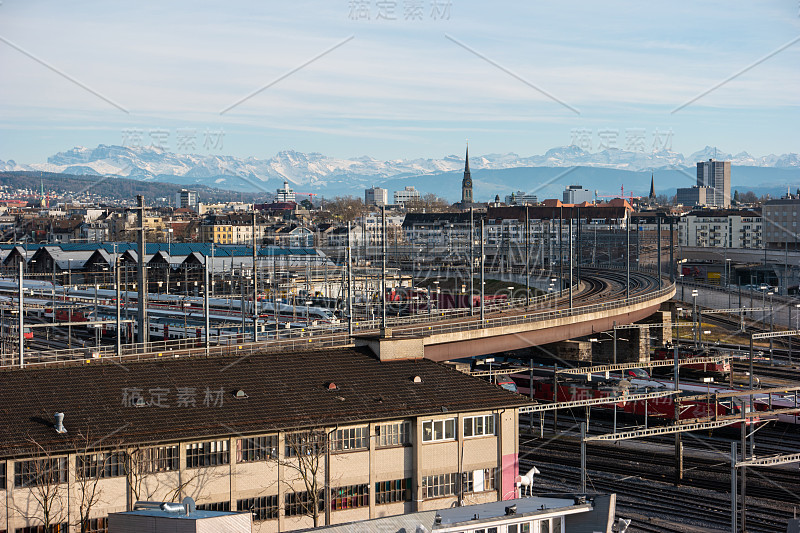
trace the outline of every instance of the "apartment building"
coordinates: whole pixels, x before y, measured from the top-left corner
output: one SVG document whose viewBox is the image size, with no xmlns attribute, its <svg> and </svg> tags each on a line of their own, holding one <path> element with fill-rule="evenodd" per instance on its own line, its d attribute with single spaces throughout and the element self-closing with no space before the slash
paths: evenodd
<svg viewBox="0 0 800 533">
<path fill-rule="evenodd" d="M 106 532 L 109 513 L 131 510 L 135 500 L 178 501 L 190 495 L 202 510 L 251 510 L 257 533 L 283 531 L 449 507 L 457 502 L 484 503 L 515 497 L 514 482 L 518 472 L 518 410 L 528 399 L 421 357 L 422 340 L 387 339 L 415 345 L 379 349 L 379 353 L 403 353 L 409 359 L 381 361 L 369 348 L 344 348 L 286 354 L 266 354 L 238 359 L 219 357 L 86 364 L 7 370 L 0 393 L 0 403 L 15 414 L 0 427 L 0 523 L 10 531 L 36 531 L 43 522 L 41 499 L 46 494 L 50 526 L 86 523 L 92 532 Z M 85 503 L 92 494 L 100 494 L 87 509 Z"/>
<path fill-rule="evenodd" d="M 697 210 L 684 215 L 679 222 L 678 240 L 681 246 L 723 248 L 763 248 L 762 227 L 762 218 L 760 212 L 749 210 Z"/>
<path fill-rule="evenodd" d="M 200 238 L 202 242 L 212 242 L 218 244 L 234 244 L 253 245 L 253 215 L 248 213 L 231 214 L 207 215 L 202 221 L 200 227 Z M 261 242 L 265 235 L 267 220 L 259 219 L 256 225 L 256 241 Z"/>
</svg>

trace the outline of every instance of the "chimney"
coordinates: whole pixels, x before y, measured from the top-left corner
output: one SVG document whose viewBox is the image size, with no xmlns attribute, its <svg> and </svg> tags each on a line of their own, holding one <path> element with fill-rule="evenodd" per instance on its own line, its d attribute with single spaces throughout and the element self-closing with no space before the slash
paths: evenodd
<svg viewBox="0 0 800 533">
<path fill-rule="evenodd" d="M 55 429 L 57 433 L 62 434 L 67 432 L 63 424 L 64 413 L 58 412 L 54 414 L 55 420 Z"/>
</svg>

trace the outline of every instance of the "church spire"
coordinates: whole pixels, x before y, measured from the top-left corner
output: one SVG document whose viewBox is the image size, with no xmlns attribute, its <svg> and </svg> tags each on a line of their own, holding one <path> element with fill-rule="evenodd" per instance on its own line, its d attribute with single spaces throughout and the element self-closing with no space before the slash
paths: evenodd
<svg viewBox="0 0 800 533">
<path fill-rule="evenodd" d="M 472 183 L 469 165 L 468 148 L 468 144 L 467 144 L 465 160 L 465 168 L 462 183 L 462 197 L 461 202 L 463 207 L 468 207 L 468 204 L 472 204 L 473 202 Z"/>
<path fill-rule="evenodd" d="M 654 188 L 654 175 L 655 174 L 651 173 L 651 181 L 649 197 L 650 200 L 653 201 L 655 200 L 656 196 Z"/>
</svg>

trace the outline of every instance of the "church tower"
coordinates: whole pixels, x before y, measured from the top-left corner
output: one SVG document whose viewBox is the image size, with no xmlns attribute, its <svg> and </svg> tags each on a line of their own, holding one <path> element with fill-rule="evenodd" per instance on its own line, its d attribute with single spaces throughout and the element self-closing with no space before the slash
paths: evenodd
<svg viewBox="0 0 800 533">
<path fill-rule="evenodd" d="M 462 182 L 462 197 L 461 202 L 462 206 L 467 207 L 473 203 L 473 195 L 471 174 L 470 172 L 468 156 L 468 145 L 466 151 L 464 176 Z"/>
<path fill-rule="evenodd" d="M 656 194 L 654 188 L 654 176 L 651 172 L 651 182 L 649 195 L 648 200 L 651 205 L 655 205 L 656 201 Z"/>
</svg>

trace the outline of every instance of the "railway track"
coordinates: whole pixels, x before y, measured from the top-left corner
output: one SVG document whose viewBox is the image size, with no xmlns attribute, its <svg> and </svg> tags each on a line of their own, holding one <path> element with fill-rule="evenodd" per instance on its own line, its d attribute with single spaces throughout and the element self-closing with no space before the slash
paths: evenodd
<svg viewBox="0 0 800 533">
<path fill-rule="evenodd" d="M 577 308 L 589 305 L 613 304 L 625 298 L 647 296 L 657 290 L 660 284 L 654 276 L 641 272 L 631 272 L 629 286 L 625 271 L 604 270 L 583 268 L 580 288 L 573 293 L 573 305 Z M 341 324 L 333 328 L 319 329 L 304 335 L 305 339 L 276 339 L 256 344 L 237 341 L 233 347 L 221 346 L 214 347 L 210 353 L 219 354 L 233 353 L 238 355 L 262 351 L 291 349 L 295 346 L 301 346 L 305 349 L 347 344 L 351 342 L 347 333 L 347 324 Z M 479 323 L 480 318 L 477 312 L 473 315 L 420 322 L 420 317 L 413 317 L 414 323 L 402 323 L 392 324 L 392 329 L 399 333 L 429 334 L 438 328 L 476 329 L 485 326 Z M 538 313 L 543 313 L 542 318 L 555 311 L 569 310 L 569 297 L 565 294 L 554 300 L 550 299 L 540 303 L 540 307 L 520 307 L 498 311 L 486 315 L 494 321 L 512 320 L 535 321 Z M 157 348 L 148 349 L 139 347 L 132 352 L 138 358 L 146 357 L 150 354 L 168 352 L 173 356 L 207 355 L 205 349 L 185 349 L 181 346 L 176 350 L 164 343 L 156 343 Z M 30 352 L 25 356 L 28 363 L 47 361 L 67 362 L 71 360 L 81 360 L 85 355 L 80 351 L 71 356 L 65 354 L 57 358 L 46 352 Z M 362 325 L 356 330 L 358 334 L 375 334 L 379 325 L 376 320 Z M 113 347 L 107 347 L 103 357 L 113 356 Z"/>
</svg>

